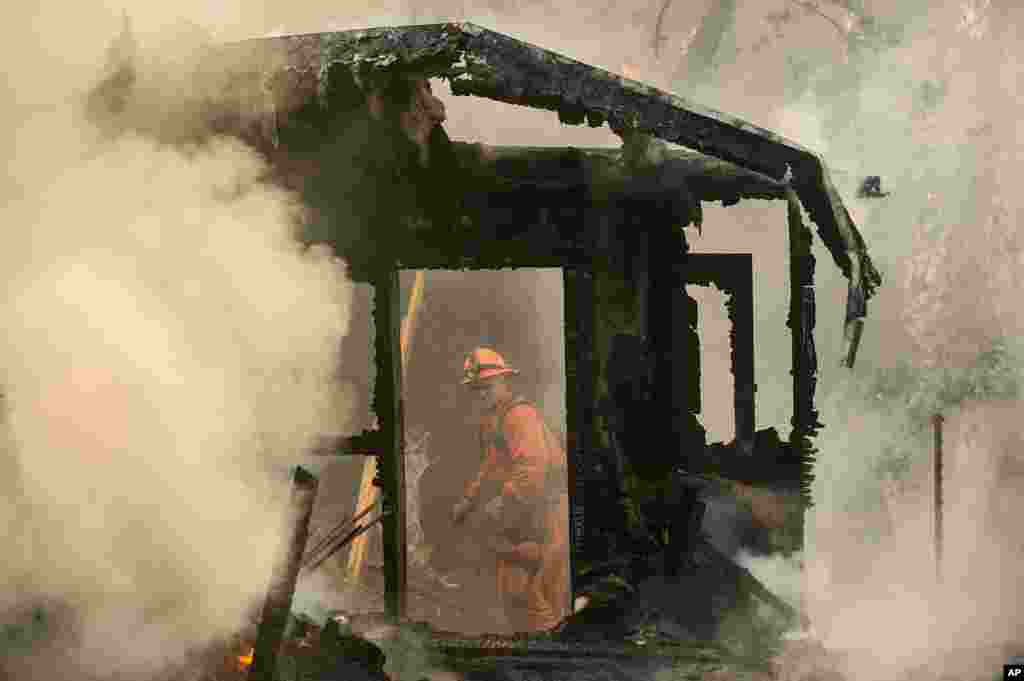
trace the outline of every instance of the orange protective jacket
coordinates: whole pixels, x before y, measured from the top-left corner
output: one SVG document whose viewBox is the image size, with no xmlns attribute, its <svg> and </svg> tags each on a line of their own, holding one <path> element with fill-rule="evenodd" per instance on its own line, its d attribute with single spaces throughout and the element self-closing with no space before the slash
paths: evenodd
<svg viewBox="0 0 1024 681">
<path fill-rule="evenodd" d="M 531 403 L 517 398 L 510 406 L 501 406 L 483 418 L 480 433 L 484 458 L 478 475 L 466 488 L 465 497 L 476 502 L 483 482 L 499 483 L 505 502 L 532 507 L 541 514 L 542 542 L 526 541 L 515 545 L 511 555 L 498 557 L 497 588 L 506 608 L 524 607 L 530 631 L 550 630 L 568 614 L 569 583 L 568 498 L 565 482 L 566 453 L 548 428 L 537 408 Z M 498 424 L 503 412 L 503 424 Z"/>
</svg>

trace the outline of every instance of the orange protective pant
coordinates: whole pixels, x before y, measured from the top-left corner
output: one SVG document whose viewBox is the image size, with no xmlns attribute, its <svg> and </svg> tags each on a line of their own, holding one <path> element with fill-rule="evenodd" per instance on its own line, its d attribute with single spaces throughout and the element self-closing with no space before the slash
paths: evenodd
<svg viewBox="0 0 1024 681">
<path fill-rule="evenodd" d="M 497 590 L 507 616 L 517 630 L 542 631 L 553 629 L 569 613 L 568 495 L 562 494 L 557 504 L 550 507 L 545 517 L 545 543 L 539 546 L 535 543 L 521 544 L 516 547 L 516 553 L 534 560 L 524 565 L 524 561 L 499 559 L 497 565 Z"/>
<path fill-rule="evenodd" d="M 484 459 L 477 476 L 467 487 L 464 497 L 468 500 L 478 499 L 482 483 L 487 479 L 501 484 L 501 495 L 518 504 L 545 504 L 543 542 L 525 542 L 513 546 L 514 557 L 499 557 L 497 564 L 497 592 L 508 617 L 519 631 L 538 631 L 552 628 L 564 618 L 569 610 L 569 557 L 568 494 L 563 491 L 553 505 L 543 498 L 547 492 L 548 478 L 551 468 L 565 468 L 566 454 L 551 436 L 541 415 L 531 403 L 519 403 L 505 412 L 503 424 L 499 424 L 497 410 L 486 416 L 481 423 L 480 440 L 484 447 Z"/>
</svg>

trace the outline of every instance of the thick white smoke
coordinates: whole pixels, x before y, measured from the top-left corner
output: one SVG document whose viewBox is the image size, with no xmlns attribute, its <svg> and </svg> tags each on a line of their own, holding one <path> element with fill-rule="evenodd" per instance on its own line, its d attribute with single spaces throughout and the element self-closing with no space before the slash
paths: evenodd
<svg viewBox="0 0 1024 681">
<path fill-rule="evenodd" d="M 190 647 L 234 630 L 265 592 L 272 560 L 282 537 L 280 523 L 288 472 L 319 433 L 343 429 L 348 409 L 332 380 L 340 366 L 339 345 L 348 328 L 350 289 L 342 263 L 323 250 L 304 251 L 293 237 L 298 214 L 295 198 L 262 182 L 262 159 L 239 143 L 216 139 L 201 147 L 172 148 L 138 135 L 104 139 L 81 117 L 81 97 L 102 73 L 104 51 L 118 28 L 117 16 L 93 5 L 73 31 L 50 4 L 26 19 L 47 39 L 35 44 L 18 31 L 3 58 L 24 68 L 9 80 L 15 98 L 4 111 L 7 174 L 2 183 L 4 237 L 0 249 L 0 381 L 6 410 L 0 500 L 5 543 L 0 569 L 5 619 L 16 618 L 26 604 L 60 604 L 71 613 L 67 622 L 49 621 L 49 626 L 74 625 L 61 644 L 62 655 L 4 654 L 15 679 L 145 677 L 179 661 Z M 144 59 L 138 82 L 154 111 L 181 106 L 188 82 L 163 80 L 173 69 L 149 73 Z M 160 17 L 142 11 L 136 18 L 141 48 L 160 47 Z"/>
</svg>

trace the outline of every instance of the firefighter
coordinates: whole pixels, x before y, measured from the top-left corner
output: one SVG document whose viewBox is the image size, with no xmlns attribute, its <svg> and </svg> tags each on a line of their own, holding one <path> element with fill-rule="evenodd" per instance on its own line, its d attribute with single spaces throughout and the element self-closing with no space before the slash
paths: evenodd
<svg viewBox="0 0 1024 681">
<path fill-rule="evenodd" d="M 497 592 L 507 619 L 517 631 L 542 631 L 551 629 L 568 614 L 569 587 L 568 506 L 565 450 L 546 424 L 537 406 L 514 393 L 509 378 L 520 373 L 506 364 L 503 357 L 493 349 L 481 347 L 472 351 L 465 360 L 463 384 L 474 390 L 484 409 L 479 431 L 483 461 L 477 476 L 468 484 L 464 496 L 452 510 L 454 524 L 461 524 L 469 513 L 482 505 L 481 490 L 492 485 L 499 487 L 497 495 L 485 503 L 485 509 L 495 520 L 495 532 L 489 544 L 497 559 Z"/>
</svg>

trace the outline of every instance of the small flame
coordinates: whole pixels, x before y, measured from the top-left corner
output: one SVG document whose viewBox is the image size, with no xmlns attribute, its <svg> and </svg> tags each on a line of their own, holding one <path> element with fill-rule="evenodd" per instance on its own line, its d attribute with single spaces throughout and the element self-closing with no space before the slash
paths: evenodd
<svg viewBox="0 0 1024 681">
<path fill-rule="evenodd" d="M 639 67 L 633 64 L 629 63 L 624 63 L 622 67 L 622 73 L 625 78 L 632 80 L 639 80 L 640 71 Z"/>
<path fill-rule="evenodd" d="M 250 647 L 248 654 L 242 655 L 237 656 L 237 660 L 239 665 L 239 670 L 244 671 L 252 664 L 254 652 L 254 648 Z"/>
</svg>

